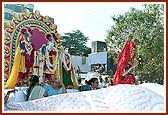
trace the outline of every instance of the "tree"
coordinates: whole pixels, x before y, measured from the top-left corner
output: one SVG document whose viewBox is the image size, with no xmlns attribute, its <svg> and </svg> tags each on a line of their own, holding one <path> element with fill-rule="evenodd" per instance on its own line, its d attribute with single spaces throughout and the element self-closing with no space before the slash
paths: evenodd
<svg viewBox="0 0 168 115">
<path fill-rule="evenodd" d="M 91 48 L 88 48 L 86 45 L 86 43 L 88 39 L 88 37 L 85 37 L 83 33 L 79 30 L 75 30 L 77 31 L 73 31 L 69 33 L 64 33 L 63 40 L 62 44 L 66 50 L 67 48 L 68 50 L 68 52 L 72 55 L 79 55 L 86 56 L 91 53 Z"/>
<path fill-rule="evenodd" d="M 144 9 L 143 10 L 139 10 L 131 7 L 130 11 L 129 11 L 122 15 L 117 16 L 113 16 L 112 18 L 115 23 L 107 33 L 106 43 L 109 51 L 114 59 L 115 60 L 117 60 L 118 53 L 121 49 L 128 38 L 132 40 L 137 46 L 137 53 L 136 57 L 142 59 L 141 61 L 141 65 L 138 66 L 136 73 L 136 75 L 141 76 L 142 81 L 143 80 L 147 80 L 150 82 L 157 82 L 161 84 L 163 84 L 164 74 L 164 5 L 162 4 L 146 4 L 148 5 L 144 5 Z"/>
</svg>

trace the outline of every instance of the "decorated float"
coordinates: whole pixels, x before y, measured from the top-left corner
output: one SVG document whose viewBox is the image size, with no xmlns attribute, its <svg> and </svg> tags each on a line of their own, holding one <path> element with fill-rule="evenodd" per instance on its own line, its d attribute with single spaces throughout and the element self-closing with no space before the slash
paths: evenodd
<svg viewBox="0 0 168 115">
<path fill-rule="evenodd" d="M 30 11 L 26 9 L 23 13 L 19 14 L 14 14 L 13 20 L 9 23 L 5 23 L 4 40 L 5 45 L 4 48 L 4 77 L 7 81 L 4 86 L 4 95 L 9 90 L 13 88 L 18 88 L 18 83 L 22 80 L 28 79 L 30 75 L 34 74 L 39 76 L 42 82 L 44 81 L 44 74 L 48 74 L 52 73 L 50 77 L 58 77 L 64 81 L 65 85 L 71 84 L 71 81 L 74 86 L 78 85 L 69 54 L 65 52 L 63 47 L 61 43 L 62 38 L 57 31 L 57 26 L 51 22 L 49 16 L 42 16 L 39 11 L 35 11 L 35 13 L 28 12 Z M 1 104 L 7 109 L 2 109 L 3 112 L 21 112 L 35 112 L 73 112 L 143 112 L 166 112 L 165 103 L 165 86 L 157 84 L 151 83 L 145 83 L 147 84 L 136 85 L 124 84 L 120 84 L 115 86 L 111 86 L 95 90 L 79 92 L 80 91 L 71 91 L 71 89 L 67 89 L 68 93 L 64 94 L 56 95 L 30 101 L 18 101 L 16 94 L 11 94 L 6 104 Z M 20 44 L 23 43 L 29 46 L 28 41 L 24 42 L 21 41 L 25 34 L 24 34 L 26 26 L 27 30 L 31 30 L 30 32 L 32 36 L 30 40 L 34 49 L 34 55 L 33 59 L 32 56 L 33 63 L 29 60 L 33 64 L 28 68 L 25 64 L 26 59 L 21 55 L 25 51 L 20 52 L 21 49 L 29 52 L 25 54 L 31 54 L 32 49 L 29 47 L 22 48 Z M 47 39 L 52 36 L 50 33 L 54 34 L 54 41 Z M 25 76 L 18 80 L 19 73 L 23 73 L 20 75 L 27 75 L 25 78 Z M 25 92 L 25 87 L 21 87 L 21 91 Z M 50 73 L 45 72 L 45 68 L 47 68 Z M 49 52 L 53 51 L 54 53 Z M 50 44 L 48 48 L 48 44 Z M 22 99 L 21 97 L 18 99 Z"/>
<path fill-rule="evenodd" d="M 69 53 L 65 51 L 62 45 L 61 44 L 62 37 L 61 36 L 57 31 L 57 25 L 52 23 L 49 16 L 42 16 L 39 11 L 35 11 L 35 13 L 29 12 L 29 10 L 25 9 L 23 13 L 20 14 L 14 13 L 14 17 L 10 23 L 5 23 L 4 40 L 5 45 L 4 46 L 4 78 L 8 80 L 7 81 L 5 85 L 5 88 L 15 88 L 13 87 L 23 84 L 25 80 L 27 82 L 29 78 L 32 74 L 37 75 L 40 77 L 41 82 L 46 82 L 46 78 L 50 79 L 55 77 L 59 77 L 63 81 L 66 86 L 70 84 L 75 86 L 78 85 L 78 84 L 73 66 L 71 62 L 71 58 Z M 31 33 L 31 39 L 30 37 L 28 41 L 27 33 Z M 53 39 L 49 38 L 52 36 Z"/>
</svg>

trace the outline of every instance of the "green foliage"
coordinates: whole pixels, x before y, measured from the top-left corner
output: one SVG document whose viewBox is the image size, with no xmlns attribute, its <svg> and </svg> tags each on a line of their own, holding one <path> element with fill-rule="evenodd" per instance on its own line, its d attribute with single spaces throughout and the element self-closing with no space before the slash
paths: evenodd
<svg viewBox="0 0 168 115">
<path fill-rule="evenodd" d="M 127 12 L 123 15 L 116 16 L 112 16 L 112 19 L 115 23 L 108 32 L 107 36 L 106 41 L 107 46 L 110 53 L 116 62 L 117 62 L 118 51 L 122 51 L 121 50 L 127 39 L 131 39 L 137 46 L 137 53 L 136 58 L 139 58 L 140 55 L 142 59 L 142 64 L 137 67 L 136 70 L 136 75 L 141 77 L 142 80 L 147 80 L 150 82 L 157 82 L 161 84 L 163 84 L 164 74 L 164 5 L 162 4 L 145 4 L 143 10 L 139 10 L 134 8 L 132 8 Z"/>
<path fill-rule="evenodd" d="M 68 33 L 64 33 L 64 36 L 62 36 L 63 38 L 62 44 L 66 50 L 67 48 L 69 52 L 71 55 L 82 55 L 87 56 L 90 52 L 91 54 L 91 48 L 88 48 L 86 45 L 86 43 L 88 39 L 88 37 L 85 37 L 83 33 L 79 30 L 75 30 L 77 31 L 73 31 Z"/>
</svg>

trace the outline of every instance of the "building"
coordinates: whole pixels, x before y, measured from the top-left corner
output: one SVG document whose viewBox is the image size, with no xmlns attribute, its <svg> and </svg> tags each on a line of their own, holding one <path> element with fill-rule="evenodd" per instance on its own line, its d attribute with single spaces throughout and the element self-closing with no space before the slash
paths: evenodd
<svg viewBox="0 0 168 115">
<path fill-rule="evenodd" d="M 89 57 L 73 56 L 73 55 L 71 56 L 72 60 L 72 63 L 76 69 L 77 66 L 79 66 L 82 73 L 86 73 L 90 71 L 97 71 L 101 73 L 112 75 L 114 74 L 116 67 L 113 63 L 113 61 L 109 54 L 108 55 L 106 43 L 101 41 L 95 41 L 93 42 L 92 43 L 92 53 L 87 56 Z"/>
<path fill-rule="evenodd" d="M 30 12 L 33 12 L 34 6 L 33 4 L 4 4 L 4 16 L 5 22 L 10 22 L 13 18 L 13 14 L 16 13 L 22 13 L 23 12 L 25 8 L 29 9 Z"/>
<path fill-rule="evenodd" d="M 21 13 L 25 10 L 23 9 L 27 9 L 31 12 L 33 12 L 34 8 L 34 5 L 32 4 L 4 4 L 4 21 L 6 22 L 10 22 L 13 18 L 13 14 L 16 13 Z M 50 20 L 53 24 L 54 22 L 54 18 L 50 18 Z"/>
<path fill-rule="evenodd" d="M 89 55 L 87 60 L 90 67 L 91 71 L 98 71 L 102 73 L 104 72 L 108 74 L 114 74 L 114 67 L 112 58 L 110 58 L 110 56 L 107 51 L 107 47 L 105 42 L 98 41 L 94 41 L 93 43 L 92 41 L 92 53 L 90 54 Z"/>
<path fill-rule="evenodd" d="M 92 53 L 105 52 L 107 51 L 107 47 L 105 42 L 99 41 L 93 41 L 92 44 Z"/>
<path fill-rule="evenodd" d="M 82 73 L 88 73 L 86 72 L 90 71 L 90 67 L 89 67 L 87 59 L 89 57 L 81 56 L 71 55 L 71 57 L 72 63 L 75 68 L 75 71 L 79 65 L 81 71 L 79 72 Z"/>
</svg>

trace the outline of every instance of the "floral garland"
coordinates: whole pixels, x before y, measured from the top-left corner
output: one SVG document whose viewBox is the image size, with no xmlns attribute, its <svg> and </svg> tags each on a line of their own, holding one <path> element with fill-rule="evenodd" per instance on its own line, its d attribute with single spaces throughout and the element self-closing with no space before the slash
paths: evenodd
<svg viewBox="0 0 168 115">
<path fill-rule="evenodd" d="M 45 62 L 44 64 L 44 59 L 45 59 L 43 54 L 42 53 L 42 48 L 40 48 L 39 55 L 39 63 L 40 61 L 39 66 L 39 77 L 40 75 L 39 81 L 42 82 L 43 82 L 43 78 L 44 66 Z"/>
<path fill-rule="evenodd" d="M 65 70 L 67 71 L 67 72 L 71 70 L 72 66 L 70 58 L 70 54 L 65 52 L 63 54 L 63 60 L 62 61 L 64 65 L 63 65 Z M 69 59 L 66 58 L 68 55 Z M 69 67 L 68 68 L 68 66 L 69 66 Z"/>
<path fill-rule="evenodd" d="M 34 51 L 34 66 L 33 75 L 37 75 L 38 77 L 38 69 L 37 68 L 39 60 L 38 52 L 36 51 Z"/>
<path fill-rule="evenodd" d="M 49 71 L 53 73 L 54 73 L 58 64 L 58 60 L 60 56 L 59 52 L 58 54 L 58 49 L 55 47 L 54 46 L 54 45 L 49 43 L 46 47 L 46 51 L 45 55 L 46 59 L 46 65 Z M 57 54 L 53 64 L 50 62 L 50 58 L 49 55 L 50 51 L 54 51 L 57 52 Z"/>
<path fill-rule="evenodd" d="M 32 44 L 31 46 L 31 42 L 26 42 L 25 40 L 25 46 L 26 54 L 31 55 L 31 53 L 33 49 Z"/>
</svg>

